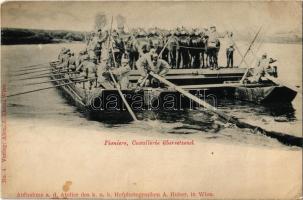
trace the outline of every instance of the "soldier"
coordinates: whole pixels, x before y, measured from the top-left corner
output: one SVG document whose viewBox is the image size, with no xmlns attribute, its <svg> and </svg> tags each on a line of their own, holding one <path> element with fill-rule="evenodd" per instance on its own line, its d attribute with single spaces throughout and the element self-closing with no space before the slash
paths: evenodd
<svg viewBox="0 0 303 200">
<path fill-rule="evenodd" d="M 70 49 L 65 49 L 65 50 L 60 56 L 59 64 L 57 66 L 58 69 L 60 70 L 64 69 L 68 67 L 68 61 L 70 56 L 69 51 L 70 53 Z"/>
<path fill-rule="evenodd" d="M 88 55 L 84 55 L 86 56 L 83 56 L 83 60 L 81 64 L 77 67 L 76 71 L 81 73 L 80 75 L 86 79 L 91 79 L 84 83 L 83 85 L 83 89 L 89 88 L 89 90 L 91 90 L 93 85 L 96 81 L 97 77 L 97 68 L 95 63 L 90 60 Z"/>
<path fill-rule="evenodd" d="M 232 36 L 233 38 L 233 33 L 231 32 L 229 33 L 227 33 L 227 40 L 228 38 L 227 45 L 226 53 L 227 63 L 227 68 L 229 67 L 233 68 L 233 60 L 234 46 L 234 42 Z"/>
<path fill-rule="evenodd" d="M 92 32 L 91 35 L 91 37 L 87 47 L 88 54 L 91 59 L 95 57 L 96 58 L 95 62 L 97 63 L 98 59 L 97 61 L 97 55 L 95 54 L 99 53 L 99 50 L 101 53 L 101 46 L 100 42 L 98 38 L 94 32 Z"/>
<path fill-rule="evenodd" d="M 146 32 L 141 28 L 136 38 L 137 40 L 136 39 L 137 47 L 136 47 L 138 50 L 140 55 L 144 53 L 146 53 L 150 51 L 150 44 L 148 39 L 146 35 Z"/>
<path fill-rule="evenodd" d="M 76 58 L 73 52 L 69 52 L 69 57 L 67 65 L 67 72 L 71 72 L 70 71 L 74 72 L 76 69 Z"/>
<path fill-rule="evenodd" d="M 219 35 L 217 31 L 215 26 L 211 26 L 210 29 L 211 30 L 207 32 L 207 38 L 208 36 L 207 43 L 207 50 L 209 62 L 211 69 L 216 68 L 214 69 L 218 69 L 218 54 L 220 47 Z"/>
<path fill-rule="evenodd" d="M 256 67 L 252 69 L 252 72 L 248 73 L 248 78 L 247 76 L 246 80 L 251 83 L 256 83 L 260 82 L 262 77 L 263 77 L 269 73 L 272 73 L 272 71 L 276 71 L 276 67 L 275 66 L 273 70 L 270 64 L 275 62 L 277 61 L 276 59 L 268 58 L 266 53 L 264 53 L 261 58 L 257 61 L 257 63 Z"/>
<path fill-rule="evenodd" d="M 177 32 L 175 31 L 171 31 L 168 40 L 170 40 L 165 42 L 168 42 L 167 47 L 168 53 L 168 57 L 169 63 L 173 68 L 177 68 L 177 57 L 179 46 L 179 40 L 177 36 Z"/>
<path fill-rule="evenodd" d="M 112 69 L 112 73 L 115 79 L 119 85 L 121 89 L 127 89 L 129 86 L 129 73 L 131 70 L 131 69 L 128 63 L 129 62 L 127 58 L 123 57 L 121 61 L 121 67 Z M 102 76 L 109 81 L 111 81 L 111 79 L 110 75 L 108 71 L 106 71 L 102 73 Z M 103 80 L 102 84 L 106 83 L 105 82 L 105 80 Z"/>
<path fill-rule="evenodd" d="M 122 56 L 125 52 L 125 48 L 124 43 L 117 32 L 113 32 L 113 48 L 115 60 L 119 67 L 121 64 L 121 60 Z"/>
<path fill-rule="evenodd" d="M 165 61 L 159 58 L 157 52 L 156 54 L 155 49 L 151 49 L 151 51 L 150 52 L 143 55 L 136 63 L 136 65 L 139 70 L 141 74 L 141 78 L 139 79 L 137 84 L 139 85 L 143 85 L 147 86 L 150 84 L 155 87 L 159 86 L 159 84 L 158 80 L 154 79 L 155 78 L 150 77 L 146 79 L 146 77 L 151 71 L 161 76 L 165 76 L 168 72 L 170 68 L 169 64 Z M 147 81 L 144 83 L 143 82 L 145 80 Z"/>
<path fill-rule="evenodd" d="M 203 45 L 201 36 L 198 30 L 196 29 L 194 29 L 191 34 L 190 41 L 190 45 L 189 43 L 190 48 L 189 51 L 191 58 L 191 68 L 199 68 L 200 66 L 200 54 L 202 51 Z"/>
<path fill-rule="evenodd" d="M 87 52 L 86 51 L 86 50 L 81 50 L 79 53 L 79 54 L 76 60 L 76 65 L 75 63 L 76 67 L 77 68 L 83 61 L 84 54 L 85 56 Z"/>
<path fill-rule="evenodd" d="M 58 60 L 60 61 L 62 57 L 66 52 L 67 49 L 64 47 L 63 47 L 60 52 L 58 56 Z"/>
<path fill-rule="evenodd" d="M 106 41 L 107 37 L 107 36 L 106 32 L 103 36 L 101 28 L 100 30 L 99 28 L 97 31 L 97 34 L 93 32 L 92 35 L 92 36 L 87 48 L 88 53 L 91 59 L 94 59 L 95 64 L 99 63 L 100 61 L 102 47 L 102 43 Z"/>
<path fill-rule="evenodd" d="M 189 48 L 188 50 L 189 44 L 189 35 L 187 31 L 183 28 L 184 29 L 180 32 L 179 39 L 179 45 L 178 56 L 177 67 L 179 67 L 182 59 L 183 67 L 184 68 L 188 68 L 190 67 L 190 63 Z"/>
<path fill-rule="evenodd" d="M 268 58 L 267 53 L 264 53 L 260 59 L 259 59 L 257 63 L 257 67 L 264 68 L 262 69 L 266 69 L 271 66 L 270 65 L 270 64 L 276 62 L 277 60 L 272 58 Z"/>
</svg>

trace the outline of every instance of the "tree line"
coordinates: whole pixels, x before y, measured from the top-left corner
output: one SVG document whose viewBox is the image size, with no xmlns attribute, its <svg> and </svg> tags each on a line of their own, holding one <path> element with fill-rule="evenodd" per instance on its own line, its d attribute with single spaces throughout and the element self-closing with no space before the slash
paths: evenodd
<svg viewBox="0 0 303 200">
<path fill-rule="evenodd" d="M 86 33 L 82 32 L 75 31 L 55 30 L 44 30 L 32 29 L 10 28 L 2 28 L 1 31 L 1 44 L 5 45 L 14 44 L 36 44 L 57 43 L 71 42 L 78 41 L 85 41 L 85 37 Z"/>
</svg>

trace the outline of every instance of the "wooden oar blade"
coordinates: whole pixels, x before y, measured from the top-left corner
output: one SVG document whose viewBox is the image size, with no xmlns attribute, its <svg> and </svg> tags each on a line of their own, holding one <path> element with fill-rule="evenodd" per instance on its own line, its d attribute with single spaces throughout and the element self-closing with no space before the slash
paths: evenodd
<svg viewBox="0 0 303 200">
<path fill-rule="evenodd" d="M 95 79 L 93 78 L 89 78 L 91 79 L 87 79 L 79 80 L 71 82 L 58 85 L 46 87 L 33 90 L 22 92 L 14 94 L 12 94 L 5 97 L 10 97 L 17 96 L 21 95 L 35 92 L 49 89 L 54 88 L 60 87 L 72 84 L 75 84 L 76 83 L 89 81 Z"/>
</svg>

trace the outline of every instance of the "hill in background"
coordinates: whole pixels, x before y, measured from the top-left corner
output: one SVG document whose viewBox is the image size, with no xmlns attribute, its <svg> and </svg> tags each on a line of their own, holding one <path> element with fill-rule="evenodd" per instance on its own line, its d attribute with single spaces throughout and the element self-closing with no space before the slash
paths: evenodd
<svg viewBox="0 0 303 200">
<path fill-rule="evenodd" d="M 78 41 L 84 41 L 85 39 L 85 34 L 87 33 L 74 31 L 54 30 L 44 30 L 32 29 L 10 28 L 2 28 L 1 31 L 1 44 L 5 45 L 14 44 L 36 44 L 57 43 L 71 42 Z"/>
</svg>

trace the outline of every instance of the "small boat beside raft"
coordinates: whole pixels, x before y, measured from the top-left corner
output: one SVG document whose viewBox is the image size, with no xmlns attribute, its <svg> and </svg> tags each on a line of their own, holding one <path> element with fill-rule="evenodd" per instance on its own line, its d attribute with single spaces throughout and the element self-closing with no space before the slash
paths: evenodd
<svg viewBox="0 0 303 200">
<path fill-rule="evenodd" d="M 239 82 L 243 76 L 246 70 L 245 68 L 235 68 L 229 69 L 223 68 L 218 70 L 200 69 L 171 69 L 165 79 L 177 85 L 181 88 L 200 98 L 205 100 L 211 104 L 216 102 L 216 98 L 229 98 L 252 102 L 259 104 L 280 103 L 286 104 L 291 102 L 295 97 L 297 92 L 283 85 L 278 85 L 271 80 L 263 81 L 262 83 L 250 84 L 243 84 Z M 134 111 L 141 111 L 145 109 L 154 110 L 178 110 L 186 108 L 192 108 L 199 106 L 178 92 L 173 88 L 168 87 L 158 88 L 145 87 L 138 92 L 133 89 L 122 90 L 126 100 Z M 84 109 L 90 112 L 97 114 L 103 111 L 118 112 L 125 110 L 121 99 L 116 88 L 93 88 L 92 90 L 84 89 L 80 83 L 66 85 L 59 87 L 63 92 L 64 96 L 66 97 L 79 108 Z M 57 85 L 70 83 L 71 80 L 64 79 L 64 74 L 55 74 L 50 76 L 54 80 L 59 80 L 52 82 Z M 138 70 L 133 70 L 130 74 L 130 81 L 134 86 L 140 76 Z M 51 62 L 50 65 L 55 70 L 57 62 Z"/>
</svg>

